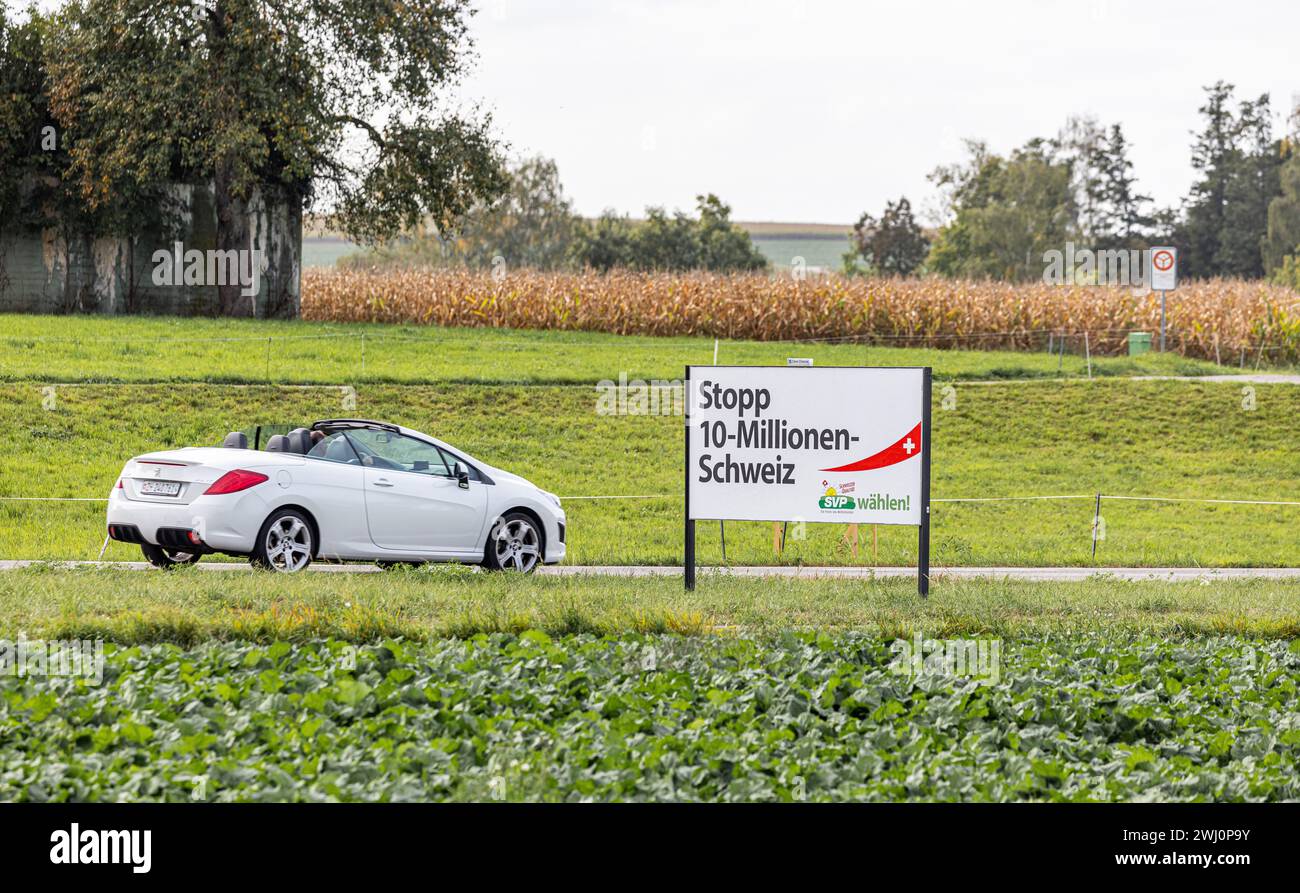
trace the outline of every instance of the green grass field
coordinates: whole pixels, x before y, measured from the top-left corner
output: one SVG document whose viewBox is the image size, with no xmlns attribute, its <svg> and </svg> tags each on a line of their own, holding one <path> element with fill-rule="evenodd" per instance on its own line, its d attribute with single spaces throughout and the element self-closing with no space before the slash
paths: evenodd
<svg viewBox="0 0 1300 893">
<path fill-rule="evenodd" d="M 0 381 L 73 382 L 185 382 L 361 385 L 368 383 L 439 384 L 462 383 L 591 384 L 626 373 L 629 379 L 680 380 L 685 365 L 714 362 L 713 338 L 658 338 L 597 333 L 419 327 L 195 318 L 39 316 L 0 314 Z M 723 364 L 784 364 L 788 356 L 811 357 L 820 365 L 931 365 L 939 381 L 958 380 L 1087 377 L 1086 357 L 998 351 L 954 351 L 846 344 L 721 341 L 716 359 Z M 1094 376 L 1195 375 L 1238 371 L 1203 361 L 1151 353 L 1138 357 L 1093 357 Z"/>
<path fill-rule="evenodd" d="M 673 564 L 681 561 L 681 416 L 598 416 L 594 388 L 553 386 L 361 386 L 350 409 L 340 388 L 182 385 L 72 385 L 53 388 L 33 382 L 0 385 L 0 422 L 10 434 L 10 448 L 0 454 L 0 496 L 104 498 L 126 459 L 151 449 L 218 443 L 226 432 L 259 423 L 300 423 L 343 414 L 388 419 L 434 434 L 493 464 L 510 469 L 563 496 L 663 497 L 568 500 L 571 564 Z M 1091 565 L 1093 494 L 1300 501 L 1294 421 L 1300 417 L 1300 387 L 1257 384 L 1255 410 L 1243 410 L 1239 389 L 1226 384 L 1106 380 L 1074 383 L 1012 382 L 990 385 L 955 385 L 955 408 L 944 410 L 941 395 L 935 397 L 933 494 L 936 499 L 1077 494 L 1074 500 L 935 503 L 933 561 L 939 565 Z M 1292 565 L 1300 551 L 1300 507 L 1103 501 L 1104 537 L 1096 553 L 1098 566 Z M 0 558 L 96 558 L 103 541 L 103 503 L 0 501 Z M 811 524 L 788 531 L 785 553 L 774 556 L 770 524 L 728 523 L 726 560 L 736 564 L 853 564 L 842 526 Z M 915 563 L 915 530 L 881 527 L 876 562 L 887 566 Z M 701 562 L 721 563 L 719 525 L 698 524 Z M 112 543 L 107 559 L 139 559 L 139 549 Z M 858 564 L 871 564 L 870 529 L 860 531 Z"/>
</svg>

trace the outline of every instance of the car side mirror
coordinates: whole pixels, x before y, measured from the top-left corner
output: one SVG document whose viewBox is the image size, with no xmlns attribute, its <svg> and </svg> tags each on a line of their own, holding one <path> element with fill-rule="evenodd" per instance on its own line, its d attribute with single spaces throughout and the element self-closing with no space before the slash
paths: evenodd
<svg viewBox="0 0 1300 893">
<path fill-rule="evenodd" d="M 469 471 L 466 465 L 460 461 L 456 461 L 454 467 L 454 475 L 460 488 L 465 489 L 469 489 Z"/>
</svg>

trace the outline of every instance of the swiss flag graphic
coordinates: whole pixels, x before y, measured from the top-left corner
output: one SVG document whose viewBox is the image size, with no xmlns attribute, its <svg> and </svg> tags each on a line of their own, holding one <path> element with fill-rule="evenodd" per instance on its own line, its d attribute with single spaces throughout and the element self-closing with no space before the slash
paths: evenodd
<svg viewBox="0 0 1300 893">
<path fill-rule="evenodd" d="M 829 472 L 848 472 L 872 470 L 900 463 L 920 454 L 922 439 L 922 426 L 919 422 L 914 428 L 893 444 L 872 455 L 848 464 L 820 470 Z"/>
</svg>

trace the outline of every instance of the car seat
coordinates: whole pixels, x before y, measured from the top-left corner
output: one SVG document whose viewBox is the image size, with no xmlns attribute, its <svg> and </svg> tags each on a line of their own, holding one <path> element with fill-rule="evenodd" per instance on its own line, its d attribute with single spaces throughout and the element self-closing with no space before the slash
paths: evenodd
<svg viewBox="0 0 1300 893">
<path fill-rule="evenodd" d="M 301 427 L 291 430 L 287 436 L 287 446 L 285 451 L 305 455 L 311 450 L 314 445 L 309 430 Z"/>
<path fill-rule="evenodd" d="M 228 433 L 224 440 L 222 446 L 226 448 L 243 449 L 248 449 L 248 439 L 246 434 L 238 431 Z"/>
</svg>

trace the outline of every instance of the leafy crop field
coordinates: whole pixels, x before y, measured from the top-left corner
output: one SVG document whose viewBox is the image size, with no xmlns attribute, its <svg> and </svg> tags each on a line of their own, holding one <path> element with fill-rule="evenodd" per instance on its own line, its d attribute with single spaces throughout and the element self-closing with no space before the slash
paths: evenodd
<svg viewBox="0 0 1300 893">
<path fill-rule="evenodd" d="M 1029 639 L 987 647 L 979 676 L 920 673 L 885 641 L 860 635 L 788 634 L 769 640 L 640 636 L 558 638 L 530 631 L 420 644 L 392 641 L 356 649 L 341 642 L 110 647 L 101 686 L 69 677 L 0 678 L 0 789 L 3 800 L 674 800 L 744 801 L 843 800 L 1280 800 L 1300 798 L 1297 653 L 1284 644 L 1234 639 Z"/>
<path fill-rule="evenodd" d="M 1041 349 L 1049 331 L 1088 334 L 1094 354 L 1123 353 L 1129 331 L 1159 331 L 1160 300 L 1157 294 L 1136 295 L 1130 288 L 958 281 L 939 279 L 904 280 L 747 274 L 540 273 L 527 271 L 496 277 L 488 273 L 441 270 L 386 272 L 317 270 L 303 271 L 303 317 L 316 321 L 405 323 L 423 325 L 590 331 L 663 336 L 700 335 L 764 341 L 855 337 L 887 343 L 900 338 L 915 346 Z M 1300 360 L 1300 293 L 1284 287 L 1246 281 L 1219 280 L 1181 285 L 1170 305 L 1171 351 L 1211 359 L 1226 352 L 1230 362 L 1263 352 L 1281 363 Z"/>
<path fill-rule="evenodd" d="M 563 496 L 656 497 L 568 500 L 571 564 L 674 564 L 681 561 L 681 416 L 597 415 L 594 388 L 545 386 L 362 386 L 349 409 L 339 388 L 136 385 L 80 385 L 54 388 L 52 407 L 44 384 L 0 384 L 0 419 L 11 440 L 0 456 L 0 496 L 103 498 L 128 457 L 153 449 L 216 443 L 229 431 L 260 423 L 300 422 L 343 414 L 388 419 L 434 434 Z M 1255 409 L 1243 410 L 1241 389 L 1228 384 L 1108 380 L 1076 383 L 1014 382 L 955 387 L 951 410 L 935 391 L 934 494 L 937 499 L 1037 495 L 1076 495 L 1074 500 L 936 503 L 934 514 L 934 562 L 940 565 L 1091 565 L 1093 493 L 1298 501 L 1295 433 L 1300 411 L 1300 389 L 1292 385 L 1255 385 Z M 1288 565 L 1300 554 L 1300 507 L 1111 501 L 1102 503 L 1106 531 L 1095 558 L 1099 566 Z M 104 541 L 102 502 L 0 501 L 0 558 L 94 559 Z M 728 523 L 726 558 L 730 563 L 854 564 L 841 525 L 811 525 L 790 530 L 783 555 L 774 555 L 770 524 Z M 879 528 L 876 562 L 889 566 L 914 563 L 916 533 L 909 528 Z M 723 561 L 718 524 L 698 524 L 700 556 L 704 564 Z M 856 564 L 872 563 L 871 530 L 862 529 Z M 105 558 L 138 559 L 140 550 L 113 542 Z M 53 470 L 51 455 L 71 457 Z"/>
</svg>

